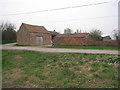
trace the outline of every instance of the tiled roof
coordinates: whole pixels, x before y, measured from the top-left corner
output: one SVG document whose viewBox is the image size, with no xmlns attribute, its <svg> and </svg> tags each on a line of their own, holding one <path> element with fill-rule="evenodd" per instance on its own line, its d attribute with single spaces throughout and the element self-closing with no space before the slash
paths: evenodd
<svg viewBox="0 0 120 90">
<path fill-rule="evenodd" d="M 88 33 L 76 33 L 74 34 L 60 34 L 56 36 L 59 37 L 79 37 L 84 38 L 88 35 L 90 34 Z"/>
<path fill-rule="evenodd" d="M 22 25 L 24 25 L 26 29 L 30 32 L 39 33 L 49 33 L 44 26 L 39 26 L 26 24 L 23 23 Z"/>
</svg>

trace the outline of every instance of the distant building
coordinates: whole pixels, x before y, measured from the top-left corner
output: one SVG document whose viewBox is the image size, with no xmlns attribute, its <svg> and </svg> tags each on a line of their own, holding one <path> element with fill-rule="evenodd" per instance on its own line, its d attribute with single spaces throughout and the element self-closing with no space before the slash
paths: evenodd
<svg viewBox="0 0 120 90">
<path fill-rule="evenodd" d="M 42 45 L 51 44 L 51 36 L 49 30 L 48 32 L 44 26 L 39 26 L 26 24 L 22 23 L 22 24 L 17 32 L 17 44 L 22 45 Z"/>
<path fill-rule="evenodd" d="M 106 37 L 102 37 L 103 41 L 111 41 L 112 40 L 110 36 L 104 36 Z"/>
</svg>

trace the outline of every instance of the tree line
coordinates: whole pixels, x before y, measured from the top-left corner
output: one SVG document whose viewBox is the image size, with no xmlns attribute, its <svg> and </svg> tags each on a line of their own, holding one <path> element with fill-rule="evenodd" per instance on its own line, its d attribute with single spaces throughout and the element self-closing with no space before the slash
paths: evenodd
<svg viewBox="0 0 120 90">
<path fill-rule="evenodd" d="M 4 44 L 5 43 L 9 43 L 16 42 L 16 33 L 15 28 L 16 28 L 14 24 L 10 23 L 1 23 L 0 26 L 0 31 L 2 34 L 2 42 L 0 42 Z"/>
</svg>

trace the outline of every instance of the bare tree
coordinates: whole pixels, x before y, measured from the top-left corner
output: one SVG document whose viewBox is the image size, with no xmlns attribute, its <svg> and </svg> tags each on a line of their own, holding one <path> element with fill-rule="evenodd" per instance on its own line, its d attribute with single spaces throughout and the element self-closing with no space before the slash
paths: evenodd
<svg viewBox="0 0 120 90">
<path fill-rule="evenodd" d="M 81 28 L 80 30 L 78 29 L 77 28 L 76 33 L 81 33 Z"/>
<path fill-rule="evenodd" d="M 80 33 L 78 28 L 76 31 L 78 33 Z"/>
<path fill-rule="evenodd" d="M 81 28 L 79 32 L 80 33 L 82 33 Z"/>
<path fill-rule="evenodd" d="M 114 30 L 112 31 L 112 35 L 114 39 L 114 40 L 119 41 L 120 41 L 120 30 Z"/>
<path fill-rule="evenodd" d="M 90 35 L 93 40 L 100 41 L 102 40 L 102 36 L 100 35 L 102 35 L 102 31 L 101 31 L 97 29 L 93 29 L 90 31 Z"/>
</svg>

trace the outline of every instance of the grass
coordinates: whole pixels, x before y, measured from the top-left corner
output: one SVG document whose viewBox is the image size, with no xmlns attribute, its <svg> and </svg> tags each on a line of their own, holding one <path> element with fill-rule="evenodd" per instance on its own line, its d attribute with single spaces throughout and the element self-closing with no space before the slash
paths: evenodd
<svg viewBox="0 0 120 90">
<path fill-rule="evenodd" d="M 117 88 L 118 86 L 118 67 L 119 59 L 117 55 L 99 54 L 90 54 L 82 53 L 84 54 L 76 53 L 44 53 L 32 51 L 27 51 L 7 50 L 3 50 L 2 60 L 3 68 L 3 88 L 21 88 L 19 87 L 28 88 L 54 88 Z"/>
<path fill-rule="evenodd" d="M 13 43 L 17 42 L 15 41 L 2 41 L 2 44 Z"/>
<path fill-rule="evenodd" d="M 114 50 L 118 50 L 118 46 L 114 45 L 102 46 L 98 45 L 94 46 L 96 45 L 88 45 L 86 46 L 83 45 L 79 46 L 50 46 L 47 48 L 66 48 L 79 49 L 105 49 Z"/>
<path fill-rule="evenodd" d="M 13 46 L 32 46 L 30 45 L 22 45 L 16 44 Z"/>
<path fill-rule="evenodd" d="M 2 50 L 0 50 L 0 89 L 2 89 Z"/>
</svg>

